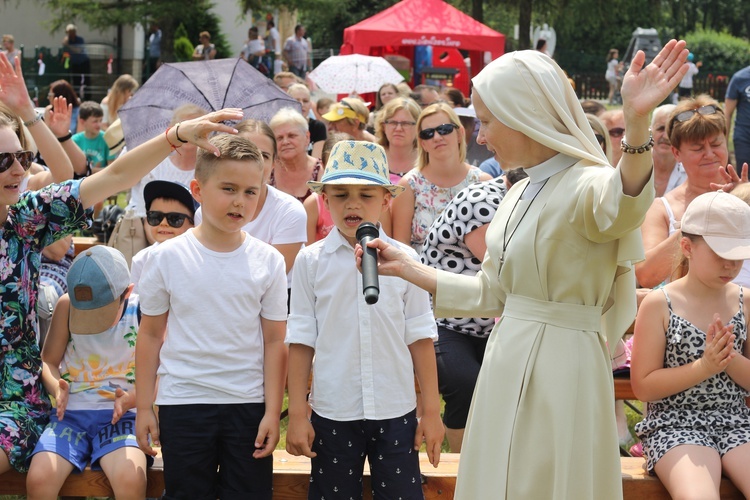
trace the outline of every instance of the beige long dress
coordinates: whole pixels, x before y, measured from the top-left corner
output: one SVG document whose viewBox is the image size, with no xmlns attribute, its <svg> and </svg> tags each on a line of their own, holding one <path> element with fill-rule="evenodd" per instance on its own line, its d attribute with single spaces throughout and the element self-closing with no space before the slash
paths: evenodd
<svg viewBox="0 0 750 500">
<path fill-rule="evenodd" d="M 486 234 L 488 251 L 481 272 L 475 277 L 439 272 L 434 314 L 439 317 L 502 316 L 490 337 L 473 399 L 461 455 L 456 496 L 460 500 L 510 499 L 529 500 L 610 500 L 623 498 L 615 419 L 612 375 L 605 334 L 612 345 L 635 315 L 634 277 L 628 265 L 643 255 L 638 228 L 654 196 L 653 178 L 637 198 L 623 195 L 619 170 L 582 162 L 551 176 L 534 201 L 520 199 L 526 180 L 513 187 L 503 201 Z M 504 265 L 498 268 L 505 239 Z"/>
</svg>

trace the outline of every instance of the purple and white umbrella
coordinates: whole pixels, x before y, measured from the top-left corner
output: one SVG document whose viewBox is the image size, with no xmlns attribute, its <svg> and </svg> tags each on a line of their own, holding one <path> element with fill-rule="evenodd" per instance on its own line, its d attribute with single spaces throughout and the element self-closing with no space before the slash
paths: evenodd
<svg viewBox="0 0 750 500">
<path fill-rule="evenodd" d="M 385 59 L 381 57 L 369 56 L 358 54 L 331 56 L 325 60 L 307 76 L 321 89 L 331 94 L 348 94 L 354 92 L 361 94 L 369 92 L 376 92 L 383 84 L 390 83 L 396 84 L 404 80 L 403 76 Z"/>
<path fill-rule="evenodd" d="M 300 104 L 284 92 L 272 81 L 241 58 L 163 64 L 118 112 L 121 121 L 127 148 L 131 149 L 159 134 L 163 134 L 171 120 L 174 109 L 186 103 L 194 104 L 209 112 L 228 107 L 242 108 L 245 119 L 252 118 L 268 122 L 273 115 L 283 107 L 291 107 L 300 111 Z"/>
</svg>

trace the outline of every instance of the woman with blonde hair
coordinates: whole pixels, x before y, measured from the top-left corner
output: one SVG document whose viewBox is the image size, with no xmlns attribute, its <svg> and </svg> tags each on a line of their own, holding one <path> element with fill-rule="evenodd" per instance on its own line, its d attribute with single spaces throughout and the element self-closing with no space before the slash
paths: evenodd
<svg viewBox="0 0 750 500">
<path fill-rule="evenodd" d="M 451 199 L 460 191 L 471 183 L 492 179 L 489 175 L 465 162 L 466 154 L 465 132 L 458 117 L 450 106 L 444 103 L 437 103 L 429 106 L 423 110 L 417 121 L 416 128 L 418 132 L 418 150 L 416 167 L 403 176 L 398 185 L 405 186 L 405 191 L 392 201 L 393 237 L 406 244 L 410 244 L 417 252 L 421 251 L 422 244 L 432 223 L 440 214 Z"/>
<path fill-rule="evenodd" d="M 123 74 L 116 79 L 108 93 L 102 101 L 101 104 L 104 114 L 102 122 L 102 129 L 105 130 L 117 119 L 119 110 L 132 96 L 139 87 L 138 83 L 130 74 Z"/>
<path fill-rule="evenodd" d="M 375 130 L 377 141 L 386 151 L 391 180 L 395 185 L 409 171 L 415 166 L 418 152 L 417 130 L 416 126 L 421 110 L 418 104 L 413 99 L 402 97 L 397 97 L 384 106 L 378 114 L 375 124 Z"/>
</svg>

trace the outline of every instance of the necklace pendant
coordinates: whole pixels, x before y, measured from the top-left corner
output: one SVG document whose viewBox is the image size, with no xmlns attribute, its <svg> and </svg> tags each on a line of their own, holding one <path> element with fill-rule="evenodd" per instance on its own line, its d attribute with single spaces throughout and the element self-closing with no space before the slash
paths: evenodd
<svg viewBox="0 0 750 500">
<path fill-rule="evenodd" d="M 503 255 L 499 258 L 498 263 L 498 271 L 497 273 L 499 278 L 504 262 L 504 255 Z"/>
</svg>

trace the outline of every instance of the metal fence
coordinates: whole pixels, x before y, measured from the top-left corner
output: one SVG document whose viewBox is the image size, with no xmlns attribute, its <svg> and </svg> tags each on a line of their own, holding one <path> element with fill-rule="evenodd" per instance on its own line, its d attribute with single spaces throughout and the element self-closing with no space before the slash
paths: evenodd
<svg viewBox="0 0 750 500">
<path fill-rule="evenodd" d="M 77 92 L 81 101 L 88 100 L 101 101 L 106 95 L 113 82 L 119 75 L 113 66 L 116 50 L 115 46 L 104 44 L 86 44 L 86 50 L 90 63 L 90 73 L 85 75 L 85 84 L 81 83 L 80 75 L 74 75 L 65 65 L 66 53 L 62 47 L 55 48 L 43 47 L 22 47 L 22 69 L 27 87 L 37 106 L 44 106 L 48 104 L 47 93 L 52 82 L 62 79 L 67 80 Z M 40 60 L 44 65 L 44 73 L 40 75 Z"/>
<path fill-rule="evenodd" d="M 578 73 L 570 76 L 575 83 L 576 93 L 580 99 L 606 100 L 608 97 L 608 91 L 609 87 L 603 73 Z M 694 95 L 706 93 L 718 101 L 723 103 L 728 83 L 731 75 L 700 74 L 693 78 L 694 85 L 693 89 Z"/>
</svg>

